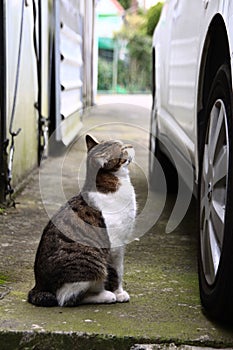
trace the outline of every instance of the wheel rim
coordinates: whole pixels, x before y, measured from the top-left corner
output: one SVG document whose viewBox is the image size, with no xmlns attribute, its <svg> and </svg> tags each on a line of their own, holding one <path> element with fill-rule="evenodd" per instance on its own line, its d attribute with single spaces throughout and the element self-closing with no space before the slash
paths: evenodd
<svg viewBox="0 0 233 350">
<path fill-rule="evenodd" d="M 229 145 L 227 119 L 225 106 L 223 101 L 219 99 L 214 104 L 210 114 L 209 123 L 207 131 L 204 151 L 201 182 L 200 221 L 200 236 L 202 265 L 205 277 L 208 284 L 213 284 L 216 278 L 221 258 L 222 252 L 224 234 L 227 193 L 229 158 Z"/>
</svg>

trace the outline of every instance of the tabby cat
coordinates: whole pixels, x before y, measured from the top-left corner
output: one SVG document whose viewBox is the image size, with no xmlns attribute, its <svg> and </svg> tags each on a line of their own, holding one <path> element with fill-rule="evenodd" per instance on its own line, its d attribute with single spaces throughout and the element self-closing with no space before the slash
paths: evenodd
<svg viewBox="0 0 233 350">
<path fill-rule="evenodd" d="M 134 157 L 134 150 L 132 146 L 118 141 L 111 141 L 99 142 L 88 134 L 86 138 L 87 152 L 87 164 L 86 179 L 81 193 L 71 199 L 57 212 L 44 229 L 37 251 L 34 267 L 35 279 L 35 287 L 28 293 L 28 302 L 38 306 L 74 306 L 87 303 L 104 303 L 127 302 L 130 298 L 128 293 L 122 287 L 123 272 L 124 246 L 132 234 L 136 212 L 136 203 L 134 189 L 130 181 L 128 166 Z"/>
</svg>

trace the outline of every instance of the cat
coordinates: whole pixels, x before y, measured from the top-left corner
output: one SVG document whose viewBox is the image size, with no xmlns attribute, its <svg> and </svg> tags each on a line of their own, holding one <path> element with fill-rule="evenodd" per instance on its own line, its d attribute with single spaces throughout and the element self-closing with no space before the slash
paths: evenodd
<svg viewBox="0 0 233 350">
<path fill-rule="evenodd" d="M 34 266 L 35 286 L 28 294 L 28 302 L 38 306 L 76 306 L 80 304 L 128 302 L 130 298 L 129 294 L 123 288 L 123 272 L 124 250 L 125 244 L 129 241 L 133 231 L 136 214 L 136 200 L 134 188 L 130 180 L 128 166 L 134 158 L 134 150 L 132 146 L 117 140 L 99 142 L 90 135 L 86 135 L 87 156 L 86 177 L 82 191 L 67 202 L 53 217 L 48 223 L 43 232 L 36 254 Z"/>
</svg>

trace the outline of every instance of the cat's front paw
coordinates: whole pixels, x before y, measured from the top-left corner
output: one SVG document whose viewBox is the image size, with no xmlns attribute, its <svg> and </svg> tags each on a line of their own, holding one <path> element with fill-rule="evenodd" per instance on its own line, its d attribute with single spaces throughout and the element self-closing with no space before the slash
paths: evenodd
<svg viewBox="0 0 233 350">
<path fill-rule="evenodd" d="M 129 302 L 130 298 L 129 294 L 125 291 L 123 290 L 119 290 L 121 291 L 115 291 L 114 293 L 116 297 L 116 301 L 121 303 L 128 302 Z"/>
</svg>

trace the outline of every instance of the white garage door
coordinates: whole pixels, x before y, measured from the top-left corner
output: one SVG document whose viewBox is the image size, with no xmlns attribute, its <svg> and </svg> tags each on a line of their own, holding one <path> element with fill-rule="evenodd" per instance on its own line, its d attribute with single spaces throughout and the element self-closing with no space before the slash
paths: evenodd
<svg viewBox="0 0 233 350">
<path fill-rule="evenodd" d="M 56 137 L 57 141 L 62 141 L 66 146 L 70 143 L 78 133 L 82 126 L 81 119 L 83 106 L 82 99 L 82 88 L 83 84 L 82 79 L 82 72 L 83 62 L 82 58 L 83 44 L 82 40 L 83 34 L 83 18 L 80 12 L 80 0 L 62 0 L 58 1 L 55 1 L 55 15 L 56 21 L 55 42 L 56 64 L 55 74 L 56 98 Z"/>
</svg>

